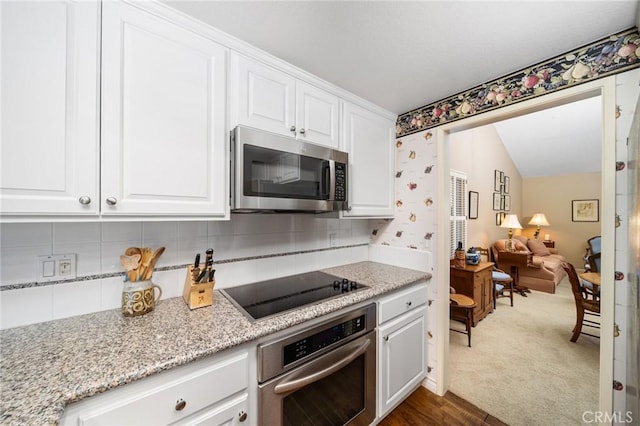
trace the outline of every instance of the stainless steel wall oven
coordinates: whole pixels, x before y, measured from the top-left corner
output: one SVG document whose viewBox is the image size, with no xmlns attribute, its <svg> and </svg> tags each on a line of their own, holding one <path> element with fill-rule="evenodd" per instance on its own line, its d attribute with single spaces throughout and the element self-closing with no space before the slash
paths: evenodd
<svg viewBox="0 0 640 426">
<path fill-rule="evenodd" d="M 260 423 L 266 426 L 281 425 L 299 426 L 303 425 L 326 426 L 347 425 L 370 425 L 375 417 L 376 365 L 376 342 L 375 337 L 376 315 L 376 304 L 372 304 L 349 311 L 330 320 L 268 343 L 258 346 L 259 417 Z"/>
</svg>

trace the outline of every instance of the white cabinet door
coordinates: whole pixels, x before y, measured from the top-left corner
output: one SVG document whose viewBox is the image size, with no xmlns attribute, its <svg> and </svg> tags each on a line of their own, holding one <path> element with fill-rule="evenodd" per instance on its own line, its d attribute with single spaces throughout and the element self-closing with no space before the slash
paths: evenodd
<svg viewBox="0 0 640 426">
<path fill-rule="evenodd" d="M 295 79 L 284 73 L 236 53 L 231 52 L 231 89 L 230 106 L 232 127 L 240 124 L 288 136 L 295 136 Z"/>
<path fill-rule="evenodd" d="M 351 210 L 343 213 L 344 217 L 393 217 L 394 211 L 393 195 L 394 191 L 394 155 L 393 142 L 395 127 L 395 123 L 390 119 L 383 117 L 357 105 L 343 102 L 343 132 L 342 139 L 343 149 L 349 153 L 349 165 L 348 200 Z"/>
<path fill-rule="evenodd" d="M 103 215 L 197 215 L 226 216 L 228 209 L 228 148 L 225 113 L 227 49 L 189 30 L 129 4 L 103 2 L 102 120 L 102 138 L 101 207 Z"/>
<path fill-rule="evenodd" d="M 381 417 L 403 400 L 425 376 L 426 364 L 425 335 L 426 331 L 425 324 L 425 310 L 424 305 L 380 327 L 378 338 L 379 385 L 378 394 L 378 416 Z"/>
<path fill-rule="evenodd" d="M 303 82 L 298 82 L 296 86 L 296 120 L 297 136 L 299 139 L 327 146 L 339 150 L 339 98 L 334 95 Z"/>
<path fill-rule="evenodd" d="M 98 128 L 98 67 L 99 61 L 98 38 L 100 15 L 98 1 L 4 1 L 0 2 L 1 28 L 1 76 L 0 97 L 1 101 L 0 214 L 16 215 L 97 215 L 99 204 L 98 163 L 99 159 Z"/>
</svg>

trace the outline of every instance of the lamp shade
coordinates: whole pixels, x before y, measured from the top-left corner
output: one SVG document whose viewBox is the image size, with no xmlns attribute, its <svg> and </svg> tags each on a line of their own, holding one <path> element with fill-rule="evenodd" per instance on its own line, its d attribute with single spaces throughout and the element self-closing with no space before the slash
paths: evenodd
<svg viewBox="0 0 640 426">
<path fill-rule="evenodd" d="M 529 225 L 546 226 L 550 226 L 550 225 L 544 213 L 536 213 L 528 223 Z"/>
<path fill-rule="evenodd" d="M 500 227 L 514 229 L 522 229 L 522 227 L 518 220 L 517 215 L 513 214 L 507 214 L 505 218 L 500 226 Z"/>
</svg>

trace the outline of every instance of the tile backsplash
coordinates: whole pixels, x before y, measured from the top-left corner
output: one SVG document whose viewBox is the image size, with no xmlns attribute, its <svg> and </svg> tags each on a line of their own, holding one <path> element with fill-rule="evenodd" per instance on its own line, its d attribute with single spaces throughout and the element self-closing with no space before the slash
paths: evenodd
<svg viewBox="0 0 640 426">
<path fill-rule="evenodd" d="M 185 272 L 184 265 L 193 262 L 196 253 L 203 253 L 207 247 L 215 248 L 214 260 L 221 263 L 216 265 L 216 288 L 229 287 L 255 281 L 368 259 L 368 248 L 371 220 L 338 220 L 302 214 L 232 214 L 230 221 L 190 222 L 31 223 L 25 224 L 0 224 L 0 285 L 6 288 L 0 292 L 0 328 L 7 328 L 119 307 L 123 280 L 119 256 L 130 246 L 155 248 L 165 246 L 166 250 L 157 264 L 152 280 L 163 288 L 163 298 L 176 297 L 181 295 Z M 77 253 L 77 280 L 49 285 L 37 285 L 37 255 Z M 23 287 L 9 290 L 6 286 Z"/>
</svg>

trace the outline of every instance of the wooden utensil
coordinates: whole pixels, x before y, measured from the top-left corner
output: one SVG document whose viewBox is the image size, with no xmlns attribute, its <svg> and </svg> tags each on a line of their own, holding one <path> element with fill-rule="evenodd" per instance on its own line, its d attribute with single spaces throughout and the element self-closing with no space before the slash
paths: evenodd
<svg viewBox="0 0 640 426">
<path fill-rule="evenodd" d="M 153 256 L 153 252 L 149 247 L 140 248 L 141 252 L 141 258 L 139 270 L 138 275 L 139 280 L 144 280 L 145 278 L 146 272 Z"/>
<path fill-rule="evenodd" d="M 129 281 L 136 281 L 136 271 L 140 263 L 141 254 L 135 254 L 133 255 L 122 255 L 120 256 L 122 267 L 126 271 Z"/>
<path fill-rule="evenodd" d="M 157 249 L 156 250 L 153 254 L 151 259 L 148 265 L 145 270 L 144 278 L 142 279 L 147 280 L 151 279 L 155 265 L 159 258 L 163 253 L 165 251 L 165 247 L 164 246 Z"/>
</svg>

